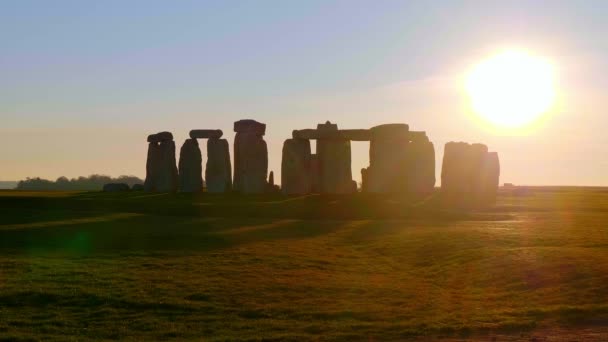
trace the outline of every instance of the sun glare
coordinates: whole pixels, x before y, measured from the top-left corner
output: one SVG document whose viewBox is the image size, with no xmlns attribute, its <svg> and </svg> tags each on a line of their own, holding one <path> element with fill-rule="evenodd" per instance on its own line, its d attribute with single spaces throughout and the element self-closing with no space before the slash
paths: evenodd
<svg viewBox="0 0 608 342">
<path fill-rule="evenodd" d="M 552 64 L 545 59 L 531 55 L 525 52 L 511 50 L 496 55 L 476 65 L 469 74 L 466 81 L 466 89 L 474 112 L 486 121 L 499 128 L 519 128 L 533 123 L 549 110 L 553 104 L 555 99 L 554 73 Z"/>
</svg>

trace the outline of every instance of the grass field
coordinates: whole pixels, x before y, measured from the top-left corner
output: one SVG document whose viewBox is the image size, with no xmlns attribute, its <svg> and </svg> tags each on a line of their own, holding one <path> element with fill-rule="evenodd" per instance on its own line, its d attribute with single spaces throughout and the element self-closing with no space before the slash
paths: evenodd
<svg viewBox="0 0 608 342">
<path fill-rule="evenodd" d="M 566 336 L 584 336 L 589 340 L 608 340 L 608 188 L 518 188 L 502 192 L 495 208 L 470 214 L 436 209 L 431 201 L 365 196 L 308 196 L 289 199 L 278 195 L 258 197 L 129 193 L 125 194 L 0 192 L 0 339 L 15 340 L 117 340 L 201 339 L 206 340 L 354 340 L 451 339 L 560 340 Z"/>
</svg>

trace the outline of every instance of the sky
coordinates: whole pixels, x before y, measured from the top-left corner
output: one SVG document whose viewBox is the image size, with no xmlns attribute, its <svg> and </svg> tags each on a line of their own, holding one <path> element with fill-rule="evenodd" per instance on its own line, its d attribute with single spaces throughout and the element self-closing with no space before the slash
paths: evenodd
<svg viewBox="0 0 608 342">
<path fill-rule="evenodd" d="M 603 131 L 608 125 L 608 40 L 607 1 L 314 1 L 57 1 L 0 0 L 0 180 L 16 180 L 37 176 L 50 179 L 94 174 L 144 176 L 148 134 L 167 130 L 173 132 L 179 150 L 190 129 L 222 129 L 232 148 L 234 120 L 254 119 L 267 124 L 266 139 L 269 149 L 269 167 L 280 180 L 281 147 L 293 129 L 312 128 L 328 119 L 343 128 L 366 128 L 385 123 L 407 122 L 412 130 L 424 130 L 435 145 L 438 185 L 444 144 L 449 141 L 482 142 L 501 156 L 501 182 L 530 185 L 608 185 L 608 135 Z M 557 102 L 538 125 L 521 132 L 499 132 L 475 118 L 463 89 L 463 77 L 472 66 L 502 49 L 519 48 L 549 59 L 556 69 Z M 353 177 L 360 180 L 360 169 L 368 164 L 368 143 L 353 143 Z"/>
</svg>

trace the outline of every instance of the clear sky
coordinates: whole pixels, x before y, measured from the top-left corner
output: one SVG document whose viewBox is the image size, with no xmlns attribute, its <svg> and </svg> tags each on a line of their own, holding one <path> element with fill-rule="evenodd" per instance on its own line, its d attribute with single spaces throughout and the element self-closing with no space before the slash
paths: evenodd
<svg viewBox="0 0 608 342">
<path fill-rule="evenodd" d="M 608 185 L 608 82 L 608 1 L 224 1 L 57 1 L 0 0 L 0 180 L 16 180 L 36 176 L 54 179 L 63 175 L 70 177 L 99 173 L 117 176 L 122 174 L 145 175 L 146 135 L 163 130 L 173 131 L 179 149 L 191 128 L 221 128 L 233 148 L 232 122 L 249 117 L 267 124 L 270 167 L 279 177 L 281 148 L 292 129 L 311 128 L 329 119 L 343 128 L 367 128 L 381 123 L 406 122 L 414 130 L 424 130 L 435 144 L 439 175 L 444 142 L 455 140 L 485 143 L 500 154 L 502 169 L 501 181 L 526 184 Z M 557 104 L 541 123 L 524 134 L 499 134 L 473 118 L 463 90 L 462 75 L 480 60 L 504 48 L 520 48 L 550 59 L 556 68 L 558 91 Z M 359 169 L 368 164 L 367 143 L 353 143 L 353 175 L 359 180 Z"/>
</svg>

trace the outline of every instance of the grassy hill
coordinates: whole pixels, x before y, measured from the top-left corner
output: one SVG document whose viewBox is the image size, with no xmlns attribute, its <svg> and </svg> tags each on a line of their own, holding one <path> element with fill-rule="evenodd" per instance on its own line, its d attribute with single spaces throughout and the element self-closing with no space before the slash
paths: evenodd
<svg viewBox="0 0 608 342">
<path fill-rule="evenodd" d="M 552 334 L 608 327 L 608 192 L 605 188 L 518 188 L 502 192 L 497 207 L 482 212 L 466 213 L 436 209 L 432 200 L 423 202 L 405 198 L 373 196 L 229 196 L 129 193 L 125 194 L 1 191 L 0 196 L 0 336 L 17 339 L 64 340 L 70 335 L 76 339 L 127 340 L 197 339 L 240 340 L 274 339 L 381 340 L 439 337 L 487 340 L 487 336 L 520 337 L 522 332 L 544 331 Z"/>
</svg>

